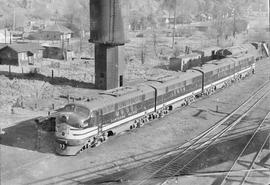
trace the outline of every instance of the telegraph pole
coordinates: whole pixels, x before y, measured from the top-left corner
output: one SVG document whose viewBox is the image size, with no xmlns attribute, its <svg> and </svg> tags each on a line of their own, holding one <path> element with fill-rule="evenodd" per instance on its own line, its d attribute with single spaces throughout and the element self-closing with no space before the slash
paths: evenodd
<svg viewBox="0 0 270 185">
<path fill-rule="evenodd" d="M 175 39 L 176 25 L 176 14 L 177 0 L 175 0 L 174 14 L 174 22 L 173 33 L 172 44 L 172 48 L 174 48 L 175 44 Z"/>
<path fill-rule="evenodd" d="M 6 40 L 7 36 L 7 31 L 6 33 L 7 30 L 5 26 L 5 44 L 7 44 L 7 38 Z"/>
<path fill-rule="evenodd" d="M 270 0 L 268 0 L 268 10 L 269 24 L 269 37 L 270 35 Z"/>
<path fill-rule="evenodd" d="M 235 39 L 236 33 L 236 18 L 235 14 L 236 14 L 234 7 L 233 9 L 233 36 Z"/>
<path fill-rule="evenodd" d="M 16 19 L 15 8 L 13 10 L 13 30 L 14 32 L 16 25 L 15 27 L 16 21 Z"/>
</svg>

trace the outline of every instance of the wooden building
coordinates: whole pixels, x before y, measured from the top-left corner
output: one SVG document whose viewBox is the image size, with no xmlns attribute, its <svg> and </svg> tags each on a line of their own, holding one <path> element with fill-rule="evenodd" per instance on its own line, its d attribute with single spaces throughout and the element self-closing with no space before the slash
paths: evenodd
<svg viewBox="0 0 270 185">
<path fill-rule="evenodd" d="M 13 42 L 13 37 L 11 32 L 6 29 L 1 29 L 0 32 L 0 43 L 2 43 L 6 44 L 11 42 L 12 40 Z"/>
<path fill-rule="evenodd" d="M 43 58 L 47 58 L 61 60 L 72 60 L 72 59 L 74 56 L 74 52 L 69 48 L 61 46 L 61 44 L 42 44 L 42 45 L 44 48 L 43 54 Z"/>
<path fill-rule="evenodd" d="M 30 34 L 29 37 L 30 39 L 37 40 L 43 40 L 58 41 L 56 40 L 62 41 L 66 41 L 72 38 L 73 31 L 72 31 L 64 26 L 59 24 L 55 24 L 47 27 L 43 30 L 39 32 Z"/>
<path fill-rule="evenodd" d="M 7 45 L 0 47 L 0 65 L 12 65 L 16 66 L 27 65 L 32 65 L 36 62 L 39 62 L 43 57 L 43 52 L 44 48 L 38 44 L 36 43 L 25 43 L 21 44 L 13 44 Z"/>
</svg>

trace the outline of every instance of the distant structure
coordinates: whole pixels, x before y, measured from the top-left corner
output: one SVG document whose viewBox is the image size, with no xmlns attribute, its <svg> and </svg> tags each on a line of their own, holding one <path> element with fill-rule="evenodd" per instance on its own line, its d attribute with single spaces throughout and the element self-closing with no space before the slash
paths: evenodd
<svg viewBox="0 0 270 185">
<path fill-rule="evenodd" d="M 41 45 L 44 47 L 43 57 L 46 58 L 61 60 L 72 60 L 73 56 L 74 58 L 74 53 L 71 49 L 67 48 L 66 47 L 63 51 L 62 45 L 58 43 L 52 44 L 54 43 L 45 43 Z"/>
<path fill-rule="evenodd" d="M 14 44 L 4 45 L 0 45 L 0 65 L 10 65 L 17 66 L 28 65 L 32 65 L 36 62 L 39 62 L 43 57 L 43 52 L 44 48 L 40 45 L 36 43 L 27 43 L 23 44 Z"/>
<path fill-rule="evenodd" d="M 45 50 L 44 51 L 44 58 L 49 58 L 63 60 L 70 60 L 73 56 L 70 45 L 70 39 L 71 39 L 73 35 L 73 31 L 64 26 L 60 24 L 55 24 L 48 26 L 43 30 L 36 32 L 33 33 L 28 36 L 28 39 L 32 40 L 36 40 L 44 44 L 41 45 L 44 46 Z"/>
<path fill-rule="evenodd" d="M 13 36 L 11 32 L 6 29 L 1 29 L 0 32 L 0 43 L 5 44 L 7 44 L 13 41 Z"/>
<path fill-rule="evenodd" d="M 123 22 L 119 0 L 90 0 L 90 42 L 95 43 L 95 84 L 97 88 L 105 90 L 123 86 L 124 84 L 124 75 L 123 75 L 125 63 L 123 57 L 123 51 L 121 45 L 124 45 L 125 43 L 124 27 Z"/>
<path fill-rule="evenodd" d="M 62 25 L 58 24 L 54 24 L 47 27 L 43 30 L 39 32 L 31 34 L 30 37 L 35 40 L 48 40 L 53 41 L 53 40 L 57 41 L 58 40 L 69 41 L 70 38 L 72 38 L 73 31 L 69 29 Z"/>
</svg>

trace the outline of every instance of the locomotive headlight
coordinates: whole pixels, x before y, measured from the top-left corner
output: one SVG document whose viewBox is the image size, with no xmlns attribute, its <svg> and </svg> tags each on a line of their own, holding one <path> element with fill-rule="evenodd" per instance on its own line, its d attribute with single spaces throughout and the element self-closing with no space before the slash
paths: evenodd
<svg viewBox="0 0 270 185">
<path fill-rule="evenodd" d="M 65 123 L 66 123 L 68 119 L 66 115 L 62 115 L 64 116 L 61 116 L 60 120 Z"/>
</svg>

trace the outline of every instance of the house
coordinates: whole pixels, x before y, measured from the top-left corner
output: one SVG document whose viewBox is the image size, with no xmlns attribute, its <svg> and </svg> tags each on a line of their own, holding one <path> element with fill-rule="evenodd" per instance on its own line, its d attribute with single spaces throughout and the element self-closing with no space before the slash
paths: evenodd
<svg viewBox="0 0 270 185">
<path fill-rule="evenodd" d="M 5 45 L 0 46 L 0 65 L 12 65 L 16 66 L 27 65 L 33 65 L 34 63 L 39 61 L 42 60 L 43 56 L 43 52 L 44 48 L 38 44 L 36 43 L 27 43 L 17 44 L 18 43 L 14 44 Z"/>
<path fill-rule="evenodd" d="M 0 43 L 5 43 L 3 44 L 9 43 L 13 40 L 13 36 L 12 36 L 11 32 L 6 29 L 1 29 L 0 32 Z"/>
<path fill-rule="evenodd" d="M 31 37 L 31 39 L 40 40 L 52 40 L 50 41 L 59 40 L 64 40 L 64 41 L 68 40 L 72 37 L 73 31 L 72 31 L 64 26 L 59 24 L 55 24 L 47 27 L 43 30 L 39 32 L 31 34 L 29 37 Z"/>
</svg>

